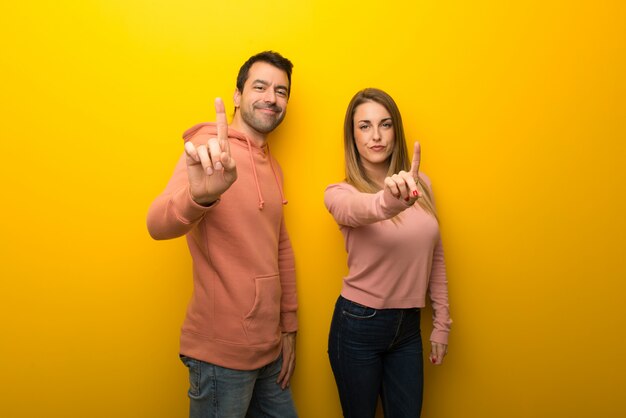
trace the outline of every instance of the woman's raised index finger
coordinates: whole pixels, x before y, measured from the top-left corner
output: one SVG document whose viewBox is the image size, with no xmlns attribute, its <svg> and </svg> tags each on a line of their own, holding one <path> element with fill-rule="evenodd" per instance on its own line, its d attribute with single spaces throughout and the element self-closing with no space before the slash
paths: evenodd
<svg viewBox="0 0 626 418">
<path fill-rule="evenodd" d="M 421 148 L 420 143 L 416 141 L 414 145 L 414 153 L 412 162 L 411 167 L 411 174 L 416 180 L 418 177 L 419 169 L 421 157 Z"/>
</svg>

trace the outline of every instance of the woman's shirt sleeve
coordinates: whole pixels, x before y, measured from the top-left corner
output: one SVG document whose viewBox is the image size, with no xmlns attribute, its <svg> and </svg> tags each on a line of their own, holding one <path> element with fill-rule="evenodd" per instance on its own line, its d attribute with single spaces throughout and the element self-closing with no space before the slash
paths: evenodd
<svg viewBox="0 0 626 418">
<path fill-rule="evenodd" d="M 325 205 L 338 224 L 343 226 L 356 227 L 373 223 L 392 218 L 410 206 L 395 197 L 388 190 L 382 190 L 376 193 L 366 193 L 360 192 L 346 183 L 339 183 L 328 186 L 325 191 Z"/>
<path fill-rule="evenodd" d="M 437 343 L 448 344 L 448 335 L 450 331 L 452 322 L 449 311 L 448 294 L 448 286 L 444 255 L 441 239 L 439 239 L 434 250 L 428 290 L 433 312 L 433 329 L 430 340 Z"/>
</svg>

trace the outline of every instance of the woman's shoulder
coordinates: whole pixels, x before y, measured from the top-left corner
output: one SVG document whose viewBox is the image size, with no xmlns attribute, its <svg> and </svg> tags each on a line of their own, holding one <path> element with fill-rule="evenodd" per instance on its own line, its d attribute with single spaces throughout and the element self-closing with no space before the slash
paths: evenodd
<svg viewBox="0 0 626 418">
<path fill-rule="evenodd" d="M 344 181 L 343 182 L 335 183 L 331 184 L 326 187 L 325 192 L 334 191 L 345 191 L 358 192 L 358 190 L 353 186 Z"/>
<path fill-rule="evenodd" d="M 432 183 L 430 177 L 425 174 L 425 173 L 420 171 L 418 175 L 419 175 L 420 180 L 430 189 L 432 189 Z"/>
</svg>

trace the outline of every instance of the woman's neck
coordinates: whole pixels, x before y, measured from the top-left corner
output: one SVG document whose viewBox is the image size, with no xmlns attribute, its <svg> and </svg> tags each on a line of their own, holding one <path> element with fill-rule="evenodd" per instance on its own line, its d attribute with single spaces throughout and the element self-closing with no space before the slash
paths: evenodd
<svg viewBox="0 0 626 418">
<path fill-rule="evenodd" d="M 389 161 L 382 163 L 376 164 L 372 164 L 366 161 L 362 160 L 362 164 L 365 171 L 369 179 L 373 181 L 380 189 L 384 189 L 384 181 L 387 175 L 389 168 Z"/>
</svg>

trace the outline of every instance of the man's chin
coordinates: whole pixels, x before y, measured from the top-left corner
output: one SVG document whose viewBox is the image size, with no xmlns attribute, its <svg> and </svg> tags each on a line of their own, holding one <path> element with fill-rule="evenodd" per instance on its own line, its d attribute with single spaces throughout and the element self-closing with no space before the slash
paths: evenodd
<svg viewBox="0 0 626 418">
<path fill-rule="evenodd" d="M 268 134 L 281 124 L 284 119 L 285 113 L 279 114 L 269 114 L 260 112 L 255 115 L 255 118 L 249 118 L 243 117 L 244 122 L 246 122 L 251 128 L 260 133 L 265 135 Z"/>
<path fill-rule="evenodd" d="M 277 128 L 282 122 L 283 118 L 276 120 L 275 119 L 270 122 L 266 124 L 261 124 L 263 125 L 259 126 L 257 130 L 262 133 L 267 134 L 271 132 Z"/>
</svg>

